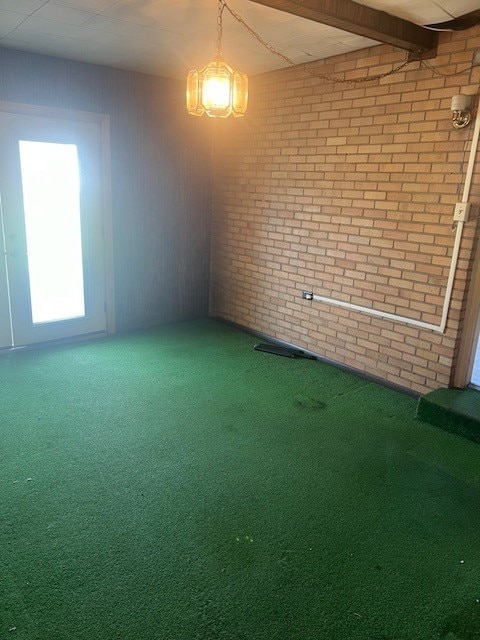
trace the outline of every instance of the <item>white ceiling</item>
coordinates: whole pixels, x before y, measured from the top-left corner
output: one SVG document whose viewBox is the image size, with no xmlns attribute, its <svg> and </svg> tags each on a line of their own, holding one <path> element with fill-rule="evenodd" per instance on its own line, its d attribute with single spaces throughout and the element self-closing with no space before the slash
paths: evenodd
<svg viewBox="0 0 480 640">
<path fill-rule="evenodd" d="M 0 46 L 46 54 L 170 77 L 183 78 L 189 69 L 207 64 L 215 52 L 217 0 L 0 0 Z M 375 41 L 256 4 L 247 0 L 227 0 L 230 7 L 239 13 L 251 27 L 278 50 L 298 63 L 302 63 L 372 46 Z M 228 62 L 240 70 L 254 74 L 284 67 L 285 63 L 263 47 L 224 10 L 224 54 Z M 364 4 L 419 24 L 428 24 L 448 20 L 480 8 L 480 0 L 359 0 Z"/>
</svg>

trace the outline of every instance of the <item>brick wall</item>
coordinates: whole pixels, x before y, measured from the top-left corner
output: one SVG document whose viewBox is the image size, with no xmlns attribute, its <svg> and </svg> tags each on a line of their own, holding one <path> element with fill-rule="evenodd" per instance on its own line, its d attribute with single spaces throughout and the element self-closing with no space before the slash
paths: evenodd
<svg viewBox="0 0 480 640">
<path fill-rule="evenodd" d="M 477 210 L 465 227 L 447 327 L 444 334 L 318 302 L 301 300 L 302 290 L 436 325 L 440 324 L 455 233 L 451 230 L 454 205 L 461 197 L 473 126 L 457 131 L 451 125 L 450 101 L 455 93 L 477 94 L 480 68 L 471 69 L 473 54 L 480 46 L 480 29 L 452 34 L 442 34 L 437 57 L 428 61 L 442 76 L 416 61 L 400 72 L 366 84 L 320 81 L 296 67 L 252 78 L 250 108 L 246 118 L 218 123 L 216 141 L 210 313 L 308 349 L 318 354 L 420 392 L 449 385 L 454 368 L 473 251 Z M 383 45 L 318 62 L 315 69 L 347 80 L 382 73 L 403 62 L 406 53 Z M 474 178 L 470 201 L 479 204 L 478 180 Z"/>
</svg>

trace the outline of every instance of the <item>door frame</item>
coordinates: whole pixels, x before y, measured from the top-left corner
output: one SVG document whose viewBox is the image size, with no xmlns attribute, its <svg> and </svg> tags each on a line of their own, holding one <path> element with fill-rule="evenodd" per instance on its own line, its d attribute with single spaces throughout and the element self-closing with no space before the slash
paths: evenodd
<svg viewBox="0 0 480 640">
<path fill-rule="evenodd" d="M 5 236 L 3 226 L 3 221 L 0 210 L 0 350 L 9 349 L 13 342 L 11 318 L 10 295 L 9 284 L 7 274 Z M 2 206 L 1 197 L 0 198 L 0 207 Z"/>
<path fill-rule="evenodd" d="M 105 267 L 105 297 L 106 333 L 116 333 L 114 286 L 113 232 L 111 196 L 111 166 L 110 143 L 110 116 L 106 114 L 46 106 L 0 101 L 0 111 L 21 115 L 97 123 L 100 127 L 101 149 L 102 218 L 104 259 Z"/>
<path fill-rule="evenodd" d="M 463 388 L 470 384 L 478 342 L 480 338 L 480 247 L 477 239 L 479 234 L 475 233 L 476 243 L 475 254 L 468 294 L 466 310 L 463 325 L 457 361 L 453 379 L 453 386 L 457 388 Z"/>
</svg>

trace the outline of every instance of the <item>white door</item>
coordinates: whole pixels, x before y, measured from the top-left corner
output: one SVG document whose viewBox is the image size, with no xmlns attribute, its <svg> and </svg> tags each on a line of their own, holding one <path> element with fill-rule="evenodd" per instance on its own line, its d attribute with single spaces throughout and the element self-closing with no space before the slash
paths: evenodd
<svg viewBox="0 0 480 640">
<path fill-rule="evenodd" d="M 0 244 L 5 257 L 0 266 L 0 346 L 16 346 L 106 330 L 104 244 L 103 239 L 101 133 L 99 124 L 95 123 L 7 113 L 0 114 L 0 181 L 1 217 Z"/>
</svg>

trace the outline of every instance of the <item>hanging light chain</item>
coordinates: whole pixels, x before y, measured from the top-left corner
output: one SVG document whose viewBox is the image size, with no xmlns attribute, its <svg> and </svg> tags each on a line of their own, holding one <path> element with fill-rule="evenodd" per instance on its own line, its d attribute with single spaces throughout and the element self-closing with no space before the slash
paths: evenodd
<svg viewBox="0 0 480 640">
<path fill-rule="evenodd" d="M 223 34 L 223 23 L 222 16 L 224 8 L 227 7 L 226 3 L 221 0 L 218 1 L 217 24 L 217 33 L 216 52 L 216 56 L 221 56 L 223 52 L 222 40 Z"/>
<path fill-rule="evenodd" d="M 397 66 L 386 72 L 362 78 L 350 79 L 343 79 L 338 77 L 317 72 L 305 65 L 303 67 L 306 73 L 314 77 L 333 82 L 340 82 L 354 84 L 374 81 L 389 76 L 398 72 L 408 65 L 411 61 L 407 59 Z M 296 66 L 299 64 L 294 62 L 291 58 L 277 51 L 272 45 L 268 43 L 244 21 L 242 17 L 229 7 L 225 0 L 219 0 L 219 5 L 222 5 L 222 11 L 225 7 L 233 18 L 249 32 L 251 36 L 255 39 L 270 52 L 280 58 L 290 66 Z"/>
<path fill-rule="evenodd" d="M 219 0 L 219 3 L 223 5 L 236 21 L 241 25 L 249 32 L 252 37 L 258 41 L 268 50 L 273 54 L 279 57 L 283 60 L 290 65 L 296 65 L 291 59 L 279 52 L 275 50 L 273 46 L 262 39 L 260 35 L 255 32 L 243 19 L 243 18 L 227 5 L 226 0 Z"/>
</svg>

